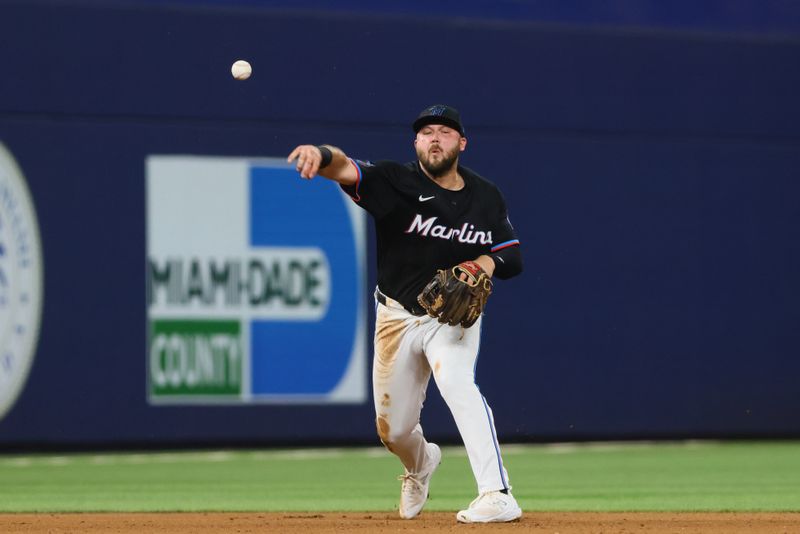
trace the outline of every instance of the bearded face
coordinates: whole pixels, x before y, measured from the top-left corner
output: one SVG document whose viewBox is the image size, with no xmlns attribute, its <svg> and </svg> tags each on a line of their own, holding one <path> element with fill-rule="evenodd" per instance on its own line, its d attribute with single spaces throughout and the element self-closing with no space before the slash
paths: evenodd
<svg viewBox="0 0 800 534">
<path fill-rule="evenodd" d="M 460 150 L 458 144 L 448 150 L 444 148 L 437 143 L 434 143 L 427 147 L 416 146 L 416 151 L 420 163 L 431 176 L 436 178 L 444 175 L 453 168 L 457 161 Z"/>
<path fill-rule="evenodd" d="M 457 163 L 459 154 L 464 148 L 467 140 L 461 136 L 458 131 L 443 125 L 425 125 L 417 134 L 415 141 L 415 148 L 419 162 L 424 169 L 431 177 L 436 178 L 443 176 L 452 170 Z"/>
</svg>

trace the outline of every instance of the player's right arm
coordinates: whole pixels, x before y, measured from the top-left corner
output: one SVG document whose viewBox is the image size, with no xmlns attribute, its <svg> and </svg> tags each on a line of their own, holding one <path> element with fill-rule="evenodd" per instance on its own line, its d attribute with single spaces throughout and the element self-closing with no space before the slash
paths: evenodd
<svg viewBox="0 0 800 534">
<path fill-rule="evenodd" d="M 296 168 L 302 178 L 311 179 L 319 175 L 337 182 L 342 185 L 349 186 L 355 184 L 359 178 L 359 173 L 356 166 L 341 149 L 330 145 L 321 145 L 331 151 L 331 163 L 320 169 L 323 158 L 322 152 L 318 146 L 312 145 L 300 145 L 291 152 L 287 159 L 289 163 L 296 162 Z"/>
<path fill-rule="evenodd" d="M 317 174 L 338 183 L 341 189 L 359 206 L 364 209 L 377 219 L 381 219 L 394 209 L 398 196 L 393 184 L 402 178 L 403 166 L 394 162 L 384 161 L 373 163 L 350 158 L 339 148 L 329 145 L 322 145 L 323 149 L 331 150 L 331 161 L 320 169 L 323 158 L 319 147 L 312 145 L 301 145 L 294 149 L 288 158 L 289 163 L 295 162 L 297 171 L 303 179 L 313 179 Z"/>
</svg>

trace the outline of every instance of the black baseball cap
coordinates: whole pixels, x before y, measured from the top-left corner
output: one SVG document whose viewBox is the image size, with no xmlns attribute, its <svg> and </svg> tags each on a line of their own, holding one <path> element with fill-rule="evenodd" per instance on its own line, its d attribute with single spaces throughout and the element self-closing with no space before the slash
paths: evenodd
<svg viewBox="0 0 800 534">
<path fill-rule="evenodd" d="M 440 124 L 448 126 L 455 129 L 463 136 L 465 135 L 464 129 L 461 123 L 459 111 L 454 108 L 446 105 L 438 104 L 424 109 L 413 123 L 412 127 L 415 133 L 419 131 L 423 126 L 431 124 Z"/>
</svg>

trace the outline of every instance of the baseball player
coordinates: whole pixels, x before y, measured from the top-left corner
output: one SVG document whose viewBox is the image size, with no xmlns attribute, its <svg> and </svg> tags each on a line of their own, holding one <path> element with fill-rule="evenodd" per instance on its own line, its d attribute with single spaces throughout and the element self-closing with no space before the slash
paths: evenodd
<svg viewBox="0 0 800 534">
<path fill-rule="evenodd" d="M 477 484 L 478 496 L 467 508 L 456 513 L 459 523 L 507 522 L 519 519 L 523 513 L 510 491 L 509 478 L 500 453 L 491 409 L 475 383 L 475 366 L 479 350 L 482 304 L 470 320 L 446 318 L 430 306 L 450 299 L 440 284 L 430 294 L 431 279 L 446 273 L 459 286 L 484 288 L 484 302 L 491 288 L 490 277 L 505 279 L 521 273 L 522 263 L 518 240 L 508 218 L 504 197 L 493 183 L 457 163 L 468 142 L 457 109 L 439 104 L 423 110 L 412 124 L 418 160 L 405 164 L 387 161 L 375 163 L 351 159 L 341 149 L 328 145 L 300 145 L 288 157 L 305 180 L 319 175 L 337 182 L 356 203 L 372 215 L 376 224 L 378 275 L 373 373 L 373 391 L 378 435 L 385 447 L 399 458 L 405 468 L 398 513 L 406 520 L 419 515 L 427 499 L 430 480 L 442 457 L 438 445 L 426 441 L 419 419 L 431 374 L 453 416 L 463 440 Z"/>
</svg>

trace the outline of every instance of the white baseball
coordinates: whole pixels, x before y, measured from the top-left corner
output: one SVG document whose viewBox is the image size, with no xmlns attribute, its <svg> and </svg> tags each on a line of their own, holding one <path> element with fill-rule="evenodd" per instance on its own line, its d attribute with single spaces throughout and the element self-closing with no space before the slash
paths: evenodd
<svg viewBox="0 0 800 534">
<path fill-rule="evenodd" d="M 233 76 L 237 80 L 247 80 L 251 76 L 252 72 L 252 68 L 249 62 L 242 60 L 236 60 L 233 64 L 231 68 L 231 72 Z"/>
</svg>

